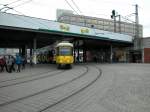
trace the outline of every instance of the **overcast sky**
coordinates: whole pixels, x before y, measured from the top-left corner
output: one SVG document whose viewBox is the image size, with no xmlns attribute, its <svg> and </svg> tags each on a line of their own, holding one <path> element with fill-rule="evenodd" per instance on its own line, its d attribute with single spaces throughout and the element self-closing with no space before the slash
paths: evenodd
<svg viewBox="0 0 150 112">
<path fill-rule="evenodd" d="M 133 13 L 135 13 L 135 6 L 133 5 L 138 4 L 139 6 L 139 23 L 143 25 L 143 36 L 145 37 L 149 37 L 150 35 L 150 13 L 149 15 L 150 7 L 150 0 L 73 0 L 79 8 L 80 11 L 78 11 L 78 10 L 73 3 L 72 0 L 67 0 L 76 11 L 76 12 L 73 13 L 76 14 L 77 11 L 79 15 L 80 14 L 88 16 L 98 17 L 103 18 L 110 19 L 111 11 L 114 9 L 120 14 L 123 16 L 127 16 Z M 56 9 L 61 9 L 74 10 L 67 4 L 66 0 L 0 0 L 0 8 L 4 7 L 1 5 L 11 3 L 13 3 L 7 6 L 11 7 L 15 7 L 15 10 L 24 14 L 28 16 L 36 17 L 41 18 L 52 20 L 55 20 L 56 18 Z M 134 21 L 135 16 L 133 15 L 130 17 L 128 17 L 129 19 Z M 13 13 L 17 13 L 17 12 L 10 10 L 9 10 L 6 12 Z M 1 10 L 4 11 L 4 10 L 5 9 Z"/>
</svg>

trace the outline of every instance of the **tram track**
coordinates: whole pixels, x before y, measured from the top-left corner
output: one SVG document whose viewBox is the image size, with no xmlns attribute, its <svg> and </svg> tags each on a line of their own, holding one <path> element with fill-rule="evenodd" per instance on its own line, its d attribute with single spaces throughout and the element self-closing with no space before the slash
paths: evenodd
<svg viewBox="0 0 150 112">
<path fill-rule="evenodd" d="M 34 96 L 39 95 L 46 92 L 50 91 L 59 87 L 61 87 L 70 83 L 76 80 L 81 78 L 82 77 L 87 74 L 88 70 L 88 67 L 83 67 L 86 68 L 86 71 L 84 72 L 80 75 L 70 80 L 65 82 L 52 87 L 47 89 L 45 89 L 41 91 L 37 92 L 33 94 L 28 95 L 23 97 L 8 101 L 0 104 L 0 108 L 7 105 L 17 102 L 30 98 Z"/>
<path fill-rule="evenodd" d="M 55 75 L 59 75 L 61 73 L 65 72 L 65 70 L 57 72 L 56 71 L 58 70 L 54 70 L 52 71 L 42 72 L 42 75 L 41 73 L 32 75 L 30 76 L 17 78 L 15 79 L 4 81 L 9 84 L 4 84 L 3 86 L 1 81 L 0 84 L 0 89 L 6 87 L 12 86 L 20 84 L 25 83 L 36 80 L 43 79 L 49 77 L 51 77 Z M 29 78 L 27 80 L 21 81 L 20 82 L 17 80 L 22 80 L 26 78 Z M 17 81 L 13 83 L 14 82 L 8 82 L 11 81 Z M 51 73 L 53 74 L 48 74 Z M 53 72 L 55 73 L 52 73 Z M 44 75 L 45 74 L 47 75 Z"/>
<path fill-rule="evenodd" d="M 6 80 L 0 81 L 0 84 L 4 82 L 16 80 L 24 78 L 29 77 L 35 76 L 43 74 L 50 72 L 57 71 L 55 70 L 50 70 L 46 71 L 38 73 L 31 74 L 24 76 L 19 77 Z"/>
<path fill-rule="evenodd" d="M 87 84 L 85 85 L 81 88 L 74 92 L 73 92 L 69 95 L 65 97 L 60 98 L 59 100 L 52 104 L 36 112 L 43 112 L 54 106 L 55 106 L 60 103 L 66 100 L 79 93 L 87 88 L 97 81 L 100 77 L 102 73 L 102 70 L 96 66 L 94 67 L 97 68 L 99 71 L 99 73 L 96 78 Z"/>
</svg>

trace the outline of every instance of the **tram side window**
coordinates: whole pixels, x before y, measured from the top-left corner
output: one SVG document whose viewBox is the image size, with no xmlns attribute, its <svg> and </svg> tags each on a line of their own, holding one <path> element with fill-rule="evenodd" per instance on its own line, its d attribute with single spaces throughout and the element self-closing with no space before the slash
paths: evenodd
<svg viewBox="0 0 150 112">
<path fill-rule="evenodd" d="M 56 54 L 58 57 L 59 53 L 59 47 L 57 47 L 56 50 Z"/>
</svg>

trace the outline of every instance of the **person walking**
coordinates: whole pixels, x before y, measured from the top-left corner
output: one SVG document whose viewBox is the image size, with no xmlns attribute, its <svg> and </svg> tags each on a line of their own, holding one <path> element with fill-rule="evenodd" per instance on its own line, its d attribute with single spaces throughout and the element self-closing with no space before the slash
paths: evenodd
<svg viewBox="0 0 150 112">
<path fill-rule="evenodd" d="M 13 55 L 12 57 L 11 57 L 13 62 L 12 63 L 12 70 L 15 71 L 15 59 Z"/>
<path fill-rule="evenodd" d="M 15 59 L 17 67 L 17 72 L 20 72 L 20 67 L 22 63 L 22 60 L 20 55 L 18 53 L 16 56 L 16 61 Z"/>
<path fill-rule="evenodd" d="M 0 59 L 1 71 L 2 72 L 4 72 L 4 67 L 5 67 L 7 72 L 9 71 L 7 69 L 5 57 L 1 57 Z"/>
<path fill-rule="evenodd" d="M 30 66 L 33 67 L 33 63 L 32 56 L 30 56 Z"/>
<path fill-rule="evenodd" d="M 4 64 L 5 62 L 4 66 L 7 72 L 9 72 L 8 63 L 8 56 L 4 56 Z"/>
<path fill-rule="evenodd" d="M 22 57 L 22 69 L 25 69 L 26 62 L 26 58 L 24 57 Z"/>
<path fill-rule="evenodd" d="M 0 57 L 0 65 L 1 69 L 0 72 L 4 71 L 3 70 L 4 63 L 3 62 L 3 57 Z"/>
</svg>

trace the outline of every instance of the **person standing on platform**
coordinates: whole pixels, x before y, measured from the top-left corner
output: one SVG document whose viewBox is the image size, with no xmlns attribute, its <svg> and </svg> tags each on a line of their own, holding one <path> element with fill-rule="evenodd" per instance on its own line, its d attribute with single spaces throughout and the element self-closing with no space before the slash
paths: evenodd
<svg viewBox="0 0 150 112">
<path fill-rule="evenodd" d="M 12 62 L 13 60 L 12 65 L 12 70 L 15 71 L 15 66 L 14 68 L 15 63 L 15 59 L 13 55 L 12 58 Z"/>
<path fill-rule="evenodd" d="M 22 63 L 22 60 L 20 55 L 18 53 L 16 56 L 16 61 L 15 59 L 17 67 L 17 72 L 20 72 L 20 67 Z"/>
<path fill-rule="evenodd" d="M 25 69 L 26 59 L 23 55 L 22 60 L 22 69 Z"/>
<path fill-rule="evenodd" d="M 9 55 L 7 63 L 8 68 L 8 72 L 11 73 L 13 68 L 12 67 L 13 63 L 13 59 L 11 55 L 10 57 Z"/>
<path fill-rule="evenodd" d="M 33 67 L 33 59 L 32 58 L 34 57 L 30 56 L 30 66 Z"/>
<path fill-rule="evenodd" d="M 9 56 L 4 56 L 5 64 L 6 71 L 9 72 L 8 62 L 9 60 Z"/>
</svg>

